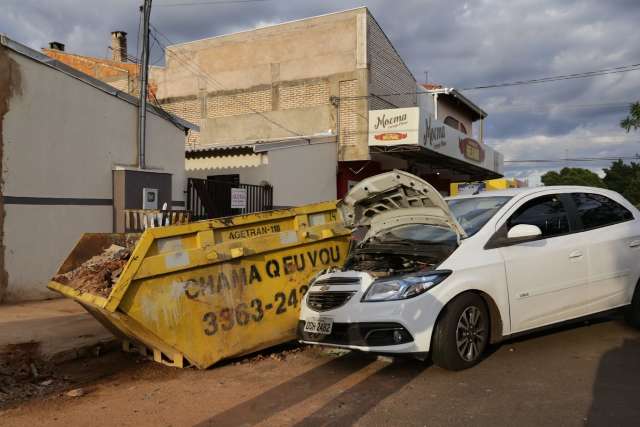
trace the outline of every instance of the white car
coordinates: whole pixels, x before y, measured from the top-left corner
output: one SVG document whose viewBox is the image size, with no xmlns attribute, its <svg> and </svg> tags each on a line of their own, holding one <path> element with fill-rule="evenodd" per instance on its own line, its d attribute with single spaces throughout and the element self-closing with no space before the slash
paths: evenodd
<svg viewBox="0 0 640 427">
<path fill-rule="evenodd" d="M 377 353 L 430 355 L 435 364 L 451 370 L 465 369 L 478 363 L 487 345 L 524 332 L 626 306 L 628 320 L 635 326 L 640 326 L 640 212 L 619 194 L 599 188 L 568 186 L 544 187 L 496 191 L 445 199 L 428 183 L 406 172 L 392 171 L 366 179 L 354 187 L 339 206 L 347 226 L 366 230 L 366 234 L 352 249 L 344 268 L 319 275 L 312 283 L 303 301 L 297 336 L 302 343 L 328 345 Z"/>
</svg>

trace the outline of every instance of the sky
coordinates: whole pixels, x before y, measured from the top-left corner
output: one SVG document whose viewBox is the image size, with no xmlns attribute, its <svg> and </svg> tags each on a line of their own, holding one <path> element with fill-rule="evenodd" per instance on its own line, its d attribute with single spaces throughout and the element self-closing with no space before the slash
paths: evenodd
<svg viewBox="0 0 640 427">
<path fill-rule="evenodd" d="M 200 3 L 208 0 L 153 0 L 151 21 L 158 29 L 176 43 L 240 31 L 360 6 L 367 6 L 388 36 L 419 82 L 424 82 L 426 70 L 431 82 L 459 88 L 569 74 L 640 63 L 640 46 L 637 29 L 640 22 L 640 0 L 469 0 L 374 0 L 370 1 L 330 0 L 269 0 L 188 6 L 183 3 Z M 611 162 L 567 162 L 561 159 L 580 157 L 628 157 L 640 155 L 640 131 L 627 133 L 618 124 L 628 111 L 626 103 L 640 100 L 640 70 L 567 81 L 463 92 L 488 113 L 485 126 L 485 142 L 502 152 L 506 160 L 552 159 L 557 163 L 505 163 L 505 175 L 529 179 L 531 184 L 538 184 L 540 174 L 567 166 L 586 167 L 600 174 Z M 129 52 L 135 56 L 140 0 L 1 0 L 0 5 L 0 32 L 37 50 L 53 40 L 65 43 L 67 51 L 102 57 L 109 56 L 110 31 L 123 30 L 129 33 Z M 162 62 L 161 52 L 155 49 L 151 62 Z"/>
</svg>

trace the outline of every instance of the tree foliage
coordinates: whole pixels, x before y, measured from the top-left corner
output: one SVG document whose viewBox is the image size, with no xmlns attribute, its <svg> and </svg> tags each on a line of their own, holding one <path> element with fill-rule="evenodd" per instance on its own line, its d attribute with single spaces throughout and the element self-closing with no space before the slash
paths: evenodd
<svg viewBox="0 0 640 427">
<path fill-rule="evenodd" d="M 608 188 L 621 194 L 634 204 L 640 203 L 640 163 L 631 162 L 626 165 L 622 160 L 618 160 L 613 162 L 610 168 L 604 169 L 605 175 L 603 180 L 607 188 Z"/>
<path fill-rule="evenodd" d="M 554 185 L 578 185 L 604 188 L 605 184 L 601 178 L 596 174 L 589 170 L 581 168 L 573 168 L 565 167 L 559 172 L 551 171 L 544 174 L 541 178 L 543 184 L 547 186 Z"/>
<path fill-rule="evenodd" d="M 550 171 L 544 174 L 541 178 L 543 184 L 547 186 L 556 185 L 577 185 L 606 188 L 618 192 L 635 205 L 640 205 L 640 163 L 631 162 L 627 164 L 621 160 L 617 160 L 611 164 L 609 168 L 604 169 L 605 176 L 601 179 L 598 175 L 589 170 L 581 168 L 571 168 L 565 167 L 560 172 Z"/>
<path fill-rule="evenodd" d="M 604 169 L 605 177 L 602 179 L 596 174 L 586 169 L 580 168 L 571 168 L 565 167 L 560 172 L 550 171 L 545 174 L 541 177 L 542 183 L 547 186 L 554 185 L 579 185 L 608 188 L 621 194 L 631 202 L 636 205 L 640 204 L 640 163 L 633 162 L 626 164 L 621 160 L 616 160 L 608 169 Z M 640 129 L 640 102 L 636 102 L 630 105 L 629 115 L 620 121 L 620 126 L 628 132 Z"/>
<path fill-rule="evenodd" d="M 628 132 L 632 129 L 637 130 L 640 126 L 640 102 L 636 102 L 632 104 L 631 103 L 629 115 L 620 122 L 620 126 Z"/>
</svg>

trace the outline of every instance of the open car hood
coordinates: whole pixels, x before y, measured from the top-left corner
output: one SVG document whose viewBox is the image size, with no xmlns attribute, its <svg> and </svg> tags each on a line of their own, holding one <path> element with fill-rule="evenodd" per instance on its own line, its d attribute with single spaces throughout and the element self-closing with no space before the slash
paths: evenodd
<svg viewBox="0 0 640 427">
<path fill-rule="evenodd" d="M 466 234 L 449 209 L 447 203 L 435 188 L 420 178 L 404 171 L 394 170 L 365 179 L 352 188 L 344 199 L 339 202 L 338 206 L 346 226 L 352 228 L 366 226 L 370 228 L 366 236 L 371 237 L 396 226 L 410 224 L 424 224 L 448 228 L 457 234 L 459 238 L 465 238 Z"/>
</svg>

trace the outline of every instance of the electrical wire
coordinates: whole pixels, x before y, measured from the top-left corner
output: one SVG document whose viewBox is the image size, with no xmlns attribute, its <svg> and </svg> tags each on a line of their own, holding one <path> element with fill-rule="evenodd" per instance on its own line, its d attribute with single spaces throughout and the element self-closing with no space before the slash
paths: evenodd
<svg viewBox="0 0 640 427">
<path fill-rule="evenodd" d="M 202 77 L 209 83 L 216 88 L 220 90 L 224 90 L 221 84 L 201 69 L 195 69 L 189 65 L 190 63 L 182 57 L 174 53 L 163 48 L 163 50 L 167 55 L 171 56 L 193 73 Z M 237 98 L 238 94 L 231 95 L 239 102 L 254 113 L 259 115 L 267 121 L 295 136 L 304 137 L 301 134 L 290 129 L 270 118 L 261 112 L 258 111 L 253 108 L 247 103 Z"/>
<path fill-rule="evenodd" d="M 606 75 L 623 73 L 640 70 L 640 63 L 633 64 L 579 73 L 568 74 L 525 80 L 487 85 L 468 87 L 457 89 L 458 92 L 477 90 L 526 85 L 546 83 L 567 80 L 596 77 Z M 392 96 L 415 95 L 426 95 L 432 93 L 425 91 L 409 91 L 405 92 L 395 92 L 380 94 L 375 94 L 345 97 L 341 99 L 357 99 L 375 97 L 379 98 Z"/>
<path fill-rule="evenodd" d="M 635 101 L 622 101 L 618 102 L 609 102 L 585 104 L 557 104 L 513 105 L 498 106 L 497 109 L 492 109 L 491 114 L 523 111 L 534 112 L 548 112 L 551 110 L 557 110 L 588 109 L 593 108 L 597 109 L 624 110 L 628 109 Z"/>
<path fill-rule="evenodd" d="M 459 89 L 465 91 L 496 88 L 501 87 L 507 87 L 542 83 L 593 77 L 604 75 L 622 73 L 632 71 L 640 70 L 640 63 L 628 65 L 585 72 L 554 76 L 518 81 L 503 83 L 470 87 Z"/>
<path fill-rule="evenodd" d="M 161 36 L 171 44 L 176 44 L 154 26 L 150 25 L 152 30 L 151 35 L 156 41 L 164 53 L 172 56 L 194 74 L 201 76 L 219 90 L 224 90 L 224 86 L 212 76 L 201 68 L 191 60 L 167 49 L 166 46 L 152 33 L 156 33 Z M 290 129 L 267 116 L 263 113 L 254 109 L 247 103 L 236 97 L 240 94 L 233 94 L 234 98 L 252 112 L 259 115 L 264 119 L 269 122 L 294 136 L 305 137 L 297 132 Z"/>
<path fill-rule="evenodd" d="M 640 160 L 640 155 L 636 154 L 635 156 L 622 156 L 600 157 L 593 157 L 571 158 L 549 159 L 526 159 L 508 160 L 504 160 L 504 163 L 550 163 L 573 162 L 590 162 L 605 161 L 628 160 Z"/>
<path fill-rule="evenodd" d="M 471 87 L 459 90 L 473 90 L 541 83 L 572 79 L 583 78 L 640 70 L 640 63 L 623 66 L 603 69 L 593 71 L 556 76 L 490 85 Z M 219 90 L 224 90 L 223 85 L 189 58 L 166 49 L 166 46 L 152 33 L 150 33 L 164 53 L 173 57 L 193 73 L 201 76 Z M 545 159 L 505 160 L 504 163 L 534 163 L 563 162 L 568 161 L 581 162 L 626 159 L 640 160 L 640 156 L 623 158 L 615 157 L 589 158 L 559 159 Z M 592 108 L 596 107 L 609 108 L 618 108 L 627 107 L 633 102 L 620 102 L 616 103 L 600 103 L 580 105 L 558 105 L 554 107 L 567 108 Z M 277 122 L 253 108 L 245 102 L 235 98 L 248 109 L 278 127 L 295 136 L 304 137 L 300 133 L 296 132 Z M 387 96 L 422 94 L 427 92 L 396 92 L 398 93 L 374 94 L 363 96 L 341 97 L 342 100 L 357 99 L 376 97 L 386 102 L 382 97 Z M 163 33 L 151 24 L 153 31 L 162 37 L 170 44 L 176 44 Z M 345 132 L 349 135 L 361 133 L 357 132 Z M 205 2 L 204 4 L 223 3 L 221 2 Z M 243 2 L 254 1 L 267 1 L 265 0 L 247 0 Z M 367 119 L 362 115 L 356 112 L 360 117 Z M 160 105 L 157 97 L 155 102 Z"/>
</svg>

